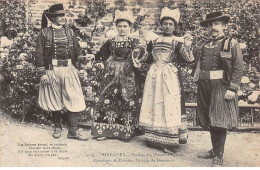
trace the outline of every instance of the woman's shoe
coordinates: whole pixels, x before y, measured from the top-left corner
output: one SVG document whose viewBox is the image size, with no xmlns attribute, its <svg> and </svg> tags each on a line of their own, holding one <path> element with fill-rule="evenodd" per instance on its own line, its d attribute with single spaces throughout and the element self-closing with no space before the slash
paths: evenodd
<svg viewBox="0 0 260 170">
<path fill-rule="evenodd" d="M 107 137 L 99 137 L 95 139 L 98 141 L 102 141 L 107 139 Z"/>
<path fill-rule="evenodd" d="M 161 150 L 165 153 L 173 154 L 174 152 L 169 149 L 165 148 L 164 148 Z"/>
<path fill-rule="evenodd" d="M 188 134 L 187 133 L 185 134 L 181 134 L 179 138 L 179 144 L 187 144 L 188 138 Z"/>
<path fill-rule="evenodd" d="M 68 139 L 78 139 L 78 136 L 73 136 L 67 135 Z"/>
<path fill-rule="evenodd" d="M 87 141 L 88 139 L 87 132 L 83 130 L 85 129 L 80 128 L 78 130 L 78 140 L 80 140 Z"/>
</svg>

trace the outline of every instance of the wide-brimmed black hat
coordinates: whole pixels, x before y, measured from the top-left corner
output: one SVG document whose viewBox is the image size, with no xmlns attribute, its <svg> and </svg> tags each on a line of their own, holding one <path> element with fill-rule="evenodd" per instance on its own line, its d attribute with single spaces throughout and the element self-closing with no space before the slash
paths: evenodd
<svg viewBox="0 0 260 170">
<path fill-rule="evenodd" d="M 205 20 L 200 22 L 200 25 L 204 27 L 207 27 L 209 23 L 216 21 L 224 21 L 226 25 L 229 21 L 230 20 L 230 16 L 226 15 L 223 15 L 222 12 L 218 11 L 219 12 L 214 12 L 206 15 L 206 19 Z"/>
<path fill-rule="evenodd" d="M 41 27 L 42 29 L 47 27 L 48 23 L 47 17 L 50 20 L 56 16 L 65 16 L 65 11 L 63 7 L 63 4 L 56 4 L 51 6 L 50 7 L 50 8 L 44 11 L 42 15 Z"/>
<path fill-rule="evenodd" d="M 50 15 L 58 15 L 65 14 L 64 7 L 63 9 L 63 4 L 57 4 L 53 5 L 49 8 L 48 13 Z"/>
</svg>

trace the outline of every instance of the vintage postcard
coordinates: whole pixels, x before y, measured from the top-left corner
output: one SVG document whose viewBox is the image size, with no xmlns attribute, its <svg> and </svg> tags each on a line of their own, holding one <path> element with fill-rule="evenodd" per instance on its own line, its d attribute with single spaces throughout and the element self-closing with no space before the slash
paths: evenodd
<svg viewBox="0 0 260 170">
<path fill-rule="evenodd" d="M 260 69 L 259 64 L 260 0 L 252 0 L 198 1 L 194 0 L 0 0 L 0 25 L 0 167 L 7 167 L 260 167 Z"/>
</svg>

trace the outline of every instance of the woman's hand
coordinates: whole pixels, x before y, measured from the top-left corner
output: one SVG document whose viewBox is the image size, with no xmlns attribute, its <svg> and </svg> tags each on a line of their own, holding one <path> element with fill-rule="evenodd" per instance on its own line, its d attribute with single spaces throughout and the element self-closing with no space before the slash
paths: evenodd
<svg viewBox="0 0 260 170">
<path fill-rule="evenodd" d="M 138 68 L 141 67 L 141 59 L 139 59 L 140 53 L 141 53 L 141 49 L 134 49 L 132 52 L 132 58 L 134 66 Z"/>
<path fill-rule="evenodd" d="M 93 60 L 95 59 L 95 55 L 93 54 L 86 54 L 85 56 L 81 55 L 81 57 L 80 55 L 78 59 L 80 63 L 85 63 L 86 61 Z"/>
<path fill-rule="evenodd" d="M 49 84 L 50 82 L 49 77 L 46 75 L 42 75 L 44 76 L 41 76 L 40 82 L 45 85 Z"/>
<path fill-rule="evenodd" d="M 87 54 L 84 56 L 80 56 L 78 62 L 79 60 L 79 63 L 83 69 L 87 69 L 87 70 L 92 68 L 93 66 L 94 61 L 95 63 L 95 55 L 93 54 Z"/>
<path fill-rule="evenodd" d="M 95 56 L 94 54 L 86 54 L 86 60 L 92 60 L 96 57 Z"/>
<path fill-rule="evenodd" d="M 190 47 L 192 43 L 193 38 L 191 34 L 189 33 L 187 33 L 183 36 L 184 40 L 184 46 L 186 47 Z"/>
</svg>

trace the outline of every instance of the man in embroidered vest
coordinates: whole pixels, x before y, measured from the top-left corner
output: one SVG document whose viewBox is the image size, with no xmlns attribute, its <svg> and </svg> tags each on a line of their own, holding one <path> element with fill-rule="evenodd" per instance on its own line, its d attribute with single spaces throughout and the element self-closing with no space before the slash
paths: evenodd
<svg viewBox="0 0 260 170">
<path fill-rule="evenodd" d="M 36 48 L 35 64 L 39 73 L 42 75 L 41 77 L 38 102 L 41 108 L 48 111 L 52 111 L 52 115 L 55 126 L 53 134 L 53 138 L 60 138 L 62 129 L 61 118 L 61 110 L 66 109 L 68 118 L 67 125 L 68 123 L 68 138 L 79 139 L 77 131 L 77 124 L 80 111 L 83 111 L 86 107 L 77 71 L 74 66 L 76 65 L 79 57 L 83 57 L 81 49 L 74 33 L 71 29 L 63 25 L 65 22 L 65 12 L 62 4 L 54 4 L 49 9 L 44 11 L 42 18 L 42 29 L 39 33 Z M 52 22 L 52 26 L 47 27 L 48 19 Z"/>
<path fill-rule="evenodd" d="M 207 15 L 205 20 L 200 23 L 202 27 L 207 27 L 209 35 L 211 36 L 209 41 L 207 41 L 202 45 L 200 54 L 201 54 L 198 60 L 194 76 L 194 80 L 198 85 L 197 111 L 199 123 L 203 128 L 209 128 L 212 145 L 213 148 L 208 152 L 198 155 L 198 157 L 208 159 L 213 158 L 212 166 L 222 166 L 223 162 L 224 145 L 225 145 L 227 130 L 231 130 L 237 127 L 238 111 L 239 111 L 238 106 L 237 91 L 240 86 L 241 79 L 243 75 L 243 56 L 239 44 L 235 39 L 227 37 L 224 34 L 225 25 L 230 21 L 230 17 L 222 14 L 221 12 L 214 12 Z"/>
</svg>

